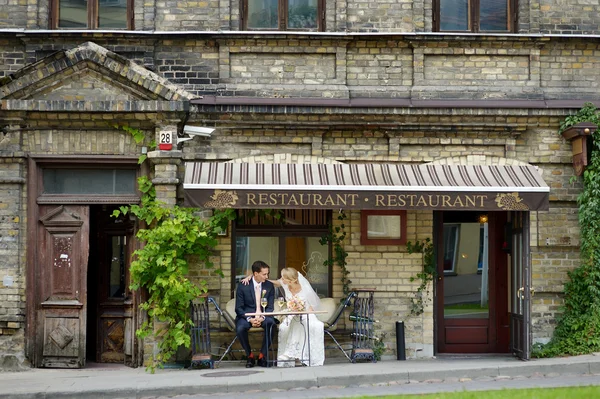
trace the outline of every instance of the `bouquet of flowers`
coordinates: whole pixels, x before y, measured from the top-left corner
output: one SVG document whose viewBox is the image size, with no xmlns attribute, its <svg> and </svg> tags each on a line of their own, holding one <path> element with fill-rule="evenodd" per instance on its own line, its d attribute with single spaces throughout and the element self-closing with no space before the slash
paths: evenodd
<svg viewBox="0 0 600 399">
<path fill-rule="evenodd" d="M 287 300 L 287 309 L 290 311 L 301 311 L 305 310 L 305 301 L 296 296 L 292 296 L 291 298 Z"/>
</svg>

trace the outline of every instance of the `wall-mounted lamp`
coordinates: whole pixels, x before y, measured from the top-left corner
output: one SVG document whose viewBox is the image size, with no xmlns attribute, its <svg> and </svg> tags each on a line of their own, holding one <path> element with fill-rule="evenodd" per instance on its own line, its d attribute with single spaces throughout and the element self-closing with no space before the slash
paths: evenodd
<svg viewBox="0 0 600 399">
<path fill-rule="evenodd" d="M 479 223 L 482 224 L 488 223 L 488 215 L 486 214 L 480 214 L 478 218 Z"/>
<path fill-rule="evenodd" d="M 567 140 L 572 142 L 573 165 L 577 176 L 581 175 L 588 163 L 588 145 L 587 147 L 588 136 L 592 135 L 599 127 L 590 122 L 582 122 L 569 127 L 560 133 Z"/>
</svg>

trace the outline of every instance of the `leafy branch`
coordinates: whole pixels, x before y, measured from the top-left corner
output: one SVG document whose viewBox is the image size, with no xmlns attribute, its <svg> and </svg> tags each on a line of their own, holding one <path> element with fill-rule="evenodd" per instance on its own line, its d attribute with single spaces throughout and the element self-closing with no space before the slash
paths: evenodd
<svg viewBox="0 0 600 399">
<path fill-rule="evenodd" d="M 418 253 L 423 253 L 423 268 L 421 272 L 417 273 L 416 277 L 411 277 L 409 281 L 413 282 L 418 279 L 420 283 L 414 296 L 411 300 L 411 314 L 416 315 L 423 314 L 426 303 L 430 297 L 430 291 L 431 283 L 434 279 L 437 273 L 433 246 L 430 238 L 427 238 L 423 241 L 417 241 L 413 244 L 411 241 L 407 242 L 407 250 L 409 254 Z"/>
</svg>

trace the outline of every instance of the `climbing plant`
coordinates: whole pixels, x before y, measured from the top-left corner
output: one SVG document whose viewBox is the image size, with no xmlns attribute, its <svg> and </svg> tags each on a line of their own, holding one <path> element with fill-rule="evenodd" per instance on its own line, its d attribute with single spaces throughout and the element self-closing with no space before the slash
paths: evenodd
<svg viewBox="0 0 600 399">
<path fill-rule="evenodd" d="M 411 283 L 419 279 L 420 283 L 414 295 L 411 299 L 411 314 L 415 315 L 419 315 L 423 313 L 426 304 L 430 297 L 431 282 L 433 281 L 436 274 L 436 265 L 433 246 L 429 237 L 422 241 L 407 242 L 407 250 L 409 254 L 418 253 L 423 253 L 423 268 L 417 275 L 410 278 Z"/>
<path fill-rule="evenodd" d="M 551 340 L 547 345 L 534 345 L 533 356 L 540 357 L 547 357 L 565 355 L 577 355 L 600 351 L 600 134 L 596 132 L 592 136 L 592 146 L 590 162 L 583 174 L 583 189 L 577 200 L 579 208 L 578 215 L 580 227 L 580 252 L 581 264 L 568 274 L 569 279 L 564 286 L 564 304 Z M 575 124 L 582 122 L 591 122 L 595 124 L 600 124 L 600 113 L 593 104 L 587 102 L 577 114 L 567 117 L 560 126 L 561 131 Z"/>
<path fill-rule="evenodd" d="M 233 210 L 215 211 L 210 220 L 203 220 L 194 214 L 195 209 L 176 206 L 168 207 L 156 199 L 154 186 L 146 176 L 138 179 L 139 190 L 143 193 L 140 205 L 121 206 L 119 210 L 115 210 L 113 216 L 117 217 L 121 214 L 133 214 L 149 227 L 138 230 L 136 237 L 143 243 L 142 247 L 134 252 L 130 270 L 132 291 L 144 288 L 147 292 L 147 300 L 139 306 L 147 312 L 148 318 L 136 332 L 138 338 L 143 339 L 152 335 L 156 340 L 159 350 L 152 354 L 147 370 L 154 372 L 157 367 L 162 367 L 164 363 L 170 360 L 180 346 L 190 348 L 190 338 L 189 329 L 192 324 L 189 312 L 190 302 L 207 292 L 207 283 L 204 279 L 196 282 L 191 281 L 188 276 L 190 256 L 207 268 L 213 268 L 210 258 L 217 243 L 217 235 L 234 217 Z M 221 270 L 215 270 L 218 274 L 222 275 Z"/>
<path fill-rule="evenodd" d="M 170 207 L 157 200 L 155 188 L 150 179 L 144 176 L 138 179 L 139 189 L 142 195 L 140 204 L 123 206 L 113 212 L 114 217 L 131 214 L 145 223 L 146 228 L 139 229 L 136 235 L 143 246 L 134 252 L 130 270 L 130 288 L 134 290 L 145 289 L 148 298 L 139 306 L 147 312 L 148 318 L 135 333 L 141 340 L 153 335 L 157 343 L 159 349 L 151 355 L 147 370 L 153 372 L 170 360 L 180 346 L 190 347 L 190 328 L 192 324 L 189 309 L 190 303 L 207 292 L 207 284 L 205 280 L 193 281 L 189 280 L 189 263 L 192 259 L 207 268 L 213 268 L 210 258 L 217 243 L 217 234 L 223 230 L 234 217 L 234 210 L 215 211 L 208 220 L 201 219 L 197 214 L 197 209 L 176 206 Z M 145 139 L 142 131 L 125 126 L 121 128 L 131 134 L 138 145 Z M 139 164 L 145 161 L 145 155 L 139 159 Z M 221 270 L 216 270 L 216 274 L 222 275 Z"/>
<path fill-rule="evenodd" d="M 324 266 L 331 267 L 335 263 L 340 267 L 342 276 L 341 279 L 343 289 L 344 299 L 350 292 L 350 286 L 352 282 L 349 278 L 349 272 L 346 266 L 347 264 L 346 259 L 348 255 L 344 248 L 343 243 L 346 237 L 345 225 L 344 222 L 347 217 L 345 211 L 341 210 L 338 214 L 337 218 L 341 223 L 337 226 L 330 225 L 327 235 L 323 236 L 319 241 L 321 245 L 332 245 L 333 257 L 324 261 Z"/>
</svg>

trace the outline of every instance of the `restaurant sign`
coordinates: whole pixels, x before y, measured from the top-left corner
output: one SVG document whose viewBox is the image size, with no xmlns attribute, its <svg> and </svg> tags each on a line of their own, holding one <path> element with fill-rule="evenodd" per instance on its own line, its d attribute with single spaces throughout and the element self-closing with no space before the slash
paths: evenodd
<svg viewBox="0 0 600 399">
<path fill-rule="evenodd" d="M 186 204 L 190 206 L 205 208 L 266 209 L 352 209 L 389 210 L 393 209 L 438 210 L 547 210 L 549 205 L 547 193 L 534 192 L 466 192 L 462 191 L 442 192 L 407 191 L 390 192 L 374 191 L 310 191 L 240 190 L 204 189 L 200 190 L 185 190 Z"/>
</svg>

